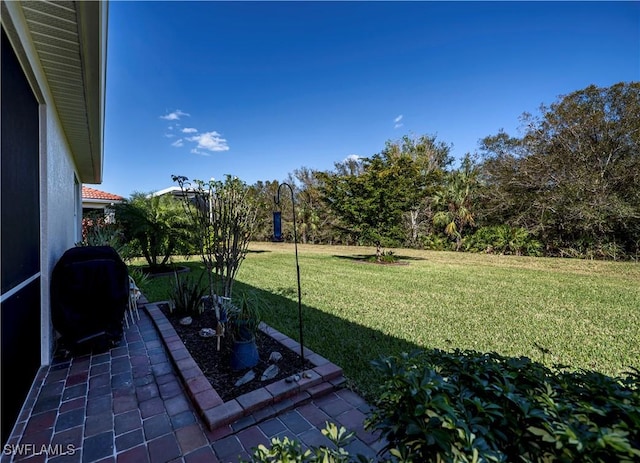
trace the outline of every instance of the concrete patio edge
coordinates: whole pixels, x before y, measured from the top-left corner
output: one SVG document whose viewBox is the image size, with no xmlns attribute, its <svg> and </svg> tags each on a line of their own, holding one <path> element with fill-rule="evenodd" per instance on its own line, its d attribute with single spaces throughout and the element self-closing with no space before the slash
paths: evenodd
<svg viewBox="0 0 640 463">
<path fill-rule="evenodd" d="M 223 426 L 235 423 L 234 428 L 238 430 L 273 417 L 283 412 L 341 388 L 345 381 L 342 369 L 325 358 L 305 347 L 304 351 L 305 357 L 314 367 L 303 372 L 302 378 L 296 382 L 288 382 L 283 379 L 225 402 L 220 397 L 192 357 L 171 324 L 157 305 L 162 302 L 150 303 L 140 300 L 140 306 L 146 310 L 156 327 L 190 399 L 209 429 L 213 431 Z M 283 347 L 299 353 L 301 344 L 262 322 L 260 326 L 261 331 L 280 343 Z"/>
</svg>

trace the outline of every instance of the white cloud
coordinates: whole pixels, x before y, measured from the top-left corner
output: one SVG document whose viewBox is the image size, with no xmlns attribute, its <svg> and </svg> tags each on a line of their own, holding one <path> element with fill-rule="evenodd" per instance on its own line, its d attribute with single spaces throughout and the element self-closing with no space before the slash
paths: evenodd
<svg viewBox="0 0 640 463">
<path fill-rule="evenodd" d="M 184 117 L 190 117 L 190 114 L 178 109 L 174 111 L 159 117 L 170 122 L 164 132 L 164 137 L 169 138 L 180 137 L 182 133 L 189 136 L 182 136 L 171 143 L 171 146 L 179 148 L 183 147 L 190 143 L 192 144 L 191 152 L 195 154 L 208 155 L 212 152 L 228 151 L 229 147 L 227 141 L 216 131 L 212 131 L 201 133 L 195 127 L 182 127 L 178 121 Z"/>
<path fill-rule="evenodd" d="M 190 114 L 183 111 L 179 109 L 175 110 L 175 111 L 159 117 L 162 119 L 169 120 L 179 120 L 181 117 L 186 116 L 190 116 Z"/>
<path fill-rule="evenodd" d="M 359 161 L 362 157 L 356 154 L 351 154 L 344 159 L 343 162 L 355 162 Z"/>
<path fill-rule="evenodd" d="M 399 115 L 394 119 L 394 129 L 396 129 L 402 127 L 404 124 L 400 122 L 403 120 L 403 114 Z"/>
<path fill-rule="evenodd" d="M 197 143 L 197 147 L 191 152 L 199 151 L 195 154 L 204 154 L 199 150 L 205 150 L 213 152 L 228 151 L 229 147 L 227 144 L 227 140 L 221 137 L 219 133 L 215 131 L 211 131 L 196 135 L 192 137 L 188 137 L 186 140 Z"/>
</svg>

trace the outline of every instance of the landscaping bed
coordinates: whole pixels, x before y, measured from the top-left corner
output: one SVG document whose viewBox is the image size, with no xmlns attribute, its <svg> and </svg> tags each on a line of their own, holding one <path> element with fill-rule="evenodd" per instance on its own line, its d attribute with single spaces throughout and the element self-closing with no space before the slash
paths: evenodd
<svg viewBox="0 0 640 463">
<path fill-rule="evenodd" d="M 236 382 L 249 370 L 242 370 L 236 371 L 231 368 L 231 352 L 232 340 L 228 337 L 222 337 L 220 351 L 217 350 L 216 337 L 206 338 L 201 337 L 199 333 L 202 328 L 215 328 L 216 324 L 215 311 L 209 310 L 192 316 L 193 321 L 191 325 L 185 326 L 179 323 L 180 317 L 170 312 L 168 304 L 157 304 L 173 327 L 192 357 L 223 401 L 228 401 L 241 395 L 255 390 L 282 379 L 287 378 L 302 371 L 300 356 L 260 330 L 256 334 L 256 342 L 260 358 L 258 363 L 253 369 L 256 375 L 255 379 L 241 386 L 235 386 Z M 283 357 L 276 363 L 280 373 L 266 381 L 261 381 L 260 376 L 270 364 L 269 359 L 272 352 L 279 352 Z M 305 369 L 313 368 L 312 364 L 306 360 Z"/>
</svg>

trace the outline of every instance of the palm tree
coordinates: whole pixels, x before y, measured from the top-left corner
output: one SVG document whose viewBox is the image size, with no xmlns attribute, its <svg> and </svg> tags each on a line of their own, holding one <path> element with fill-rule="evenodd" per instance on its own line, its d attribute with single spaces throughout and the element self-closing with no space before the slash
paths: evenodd
<svg viewBox="0 0 640 463">
<path fill-rule="evenodd" d="M 463 231 L 466 226 L 474 226 L 475 224 L 472 208 L 472 194 L 478 183 L 477 180 L 478 172 L 467 154 L 463 162 L 461 168 L 446 175 L 444 188 L 437 191 L 434 197 L 434 207 L 442 209 L 435 213 L 433 220 L 435 226 L 444 227 L 444 233 L 456 240 L 456 252 L 461 248 Z"/>
<path fill-rule="evenodd" d="M 187 232 L 186 227 L 187 220 L 183 210 L 175 198 L 171 196 L 152 196 L 137 192 L 132 195 L 130 199 L 116 206 L 116 216 L 126 238 L 138 245 L 143 256 L 147 262 L 151 271 L 156 272 L 165 270 L 170 258 L 183 240 Z"/>
</svg>

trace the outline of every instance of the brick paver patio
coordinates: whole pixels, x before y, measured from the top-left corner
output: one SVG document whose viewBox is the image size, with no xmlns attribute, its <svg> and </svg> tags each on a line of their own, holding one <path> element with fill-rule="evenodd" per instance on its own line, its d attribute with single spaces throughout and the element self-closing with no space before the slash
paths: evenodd
<svg viewBox="0 0 640 463">
<path fill-rule="evenodd" d="M 329 441 L 319 432 L 328 420 L 356 432 L 356 437 L 347 448 L 352 454 L 360 453 L 372 459 L 383 445 L 374 435 L 364 430 L 363 421 L 369 408 L 362 398 L 348 389 L 332 387 L 342 383 L 333 376 L 330 382 L 316 382 L 310 389 L 265 396 L 263 392 L 234 401 L 234 405 L 224 406 L 230 410 L 228 424 L 213 417 L 215 429 L 202 415 L 201 404 L 190 399 L 207 387 L 203 384 L 189 382 L 172 353 L 181 350 L 167 350 L 165 339 L 145 310 L 140 310 L 141 320 L 127 329 L 120 344 L 106 353 L 54 360 L 51 366 L 41 368 L 9 440 L 3 449 L 2 462 L 16 461 L 65 463 L 70 462 L 236 462 L 249 457 L 252 448 L 277 436 L 294 438 L 307 446 L 325 445 Z M 202 395 L 205 406 L 213 404 L 211 395 Z M 223 413 L 225 409 L 216 401 L 217 413 Z"/>
</svg>

